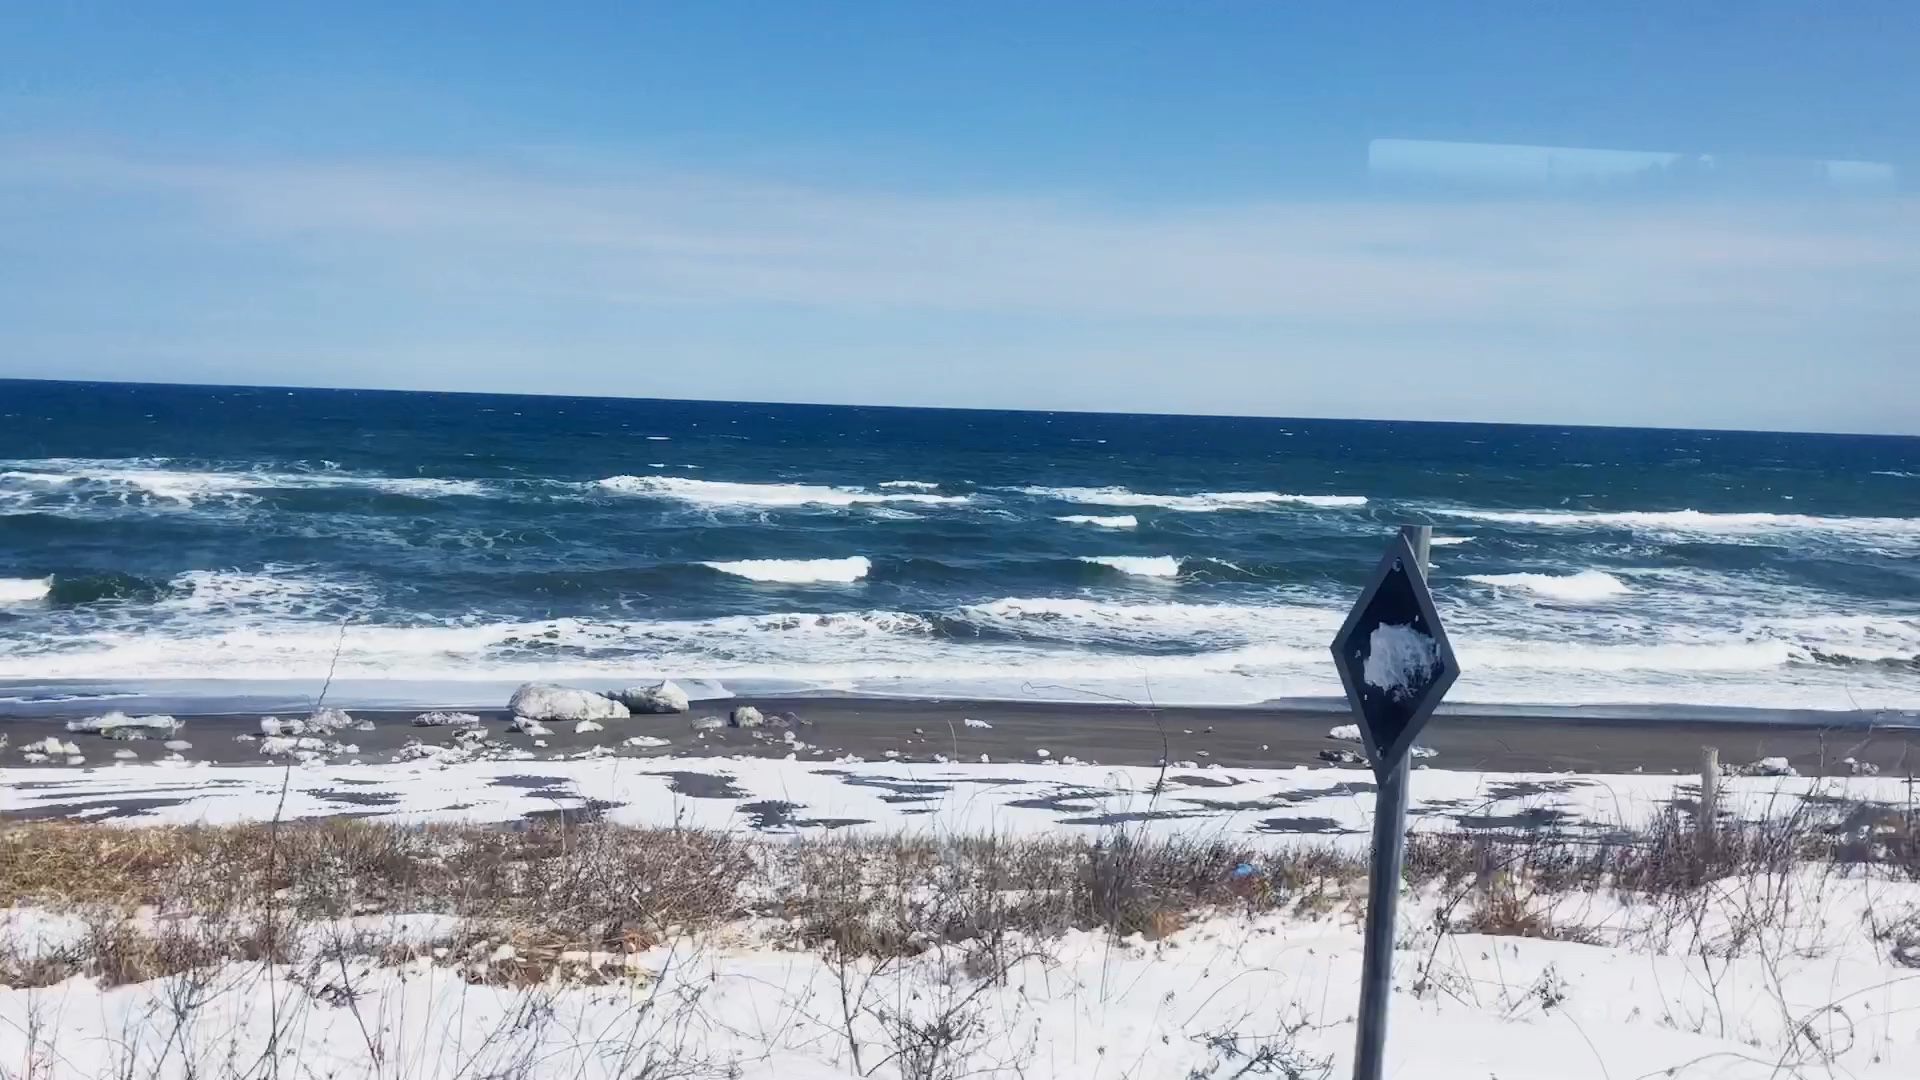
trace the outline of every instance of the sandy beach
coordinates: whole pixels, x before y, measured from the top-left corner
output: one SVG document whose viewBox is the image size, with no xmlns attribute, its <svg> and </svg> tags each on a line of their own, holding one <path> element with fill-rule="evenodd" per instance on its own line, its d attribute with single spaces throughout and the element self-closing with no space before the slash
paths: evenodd
<svg viewBox="0 0 1920 1080">
<path fill-rule="evenodd" d="M 796 752 L 785 737 L 792 730 L 801 760 L 831 760 L 849 755 L 871 760 L 933 761 L 936 755 L 959 762 L 1034 761 L 1046 756 L 1112 765 L 1153 765 L 1166 761 L 1262 769 L 1326 765 L 1322 751 L 1359 748 L 1327 737 L 1330 729 L 1351 719 L 1334 711 L 1242 707 L 1145 708 L 1125 705 L 811 697 L 695 701 L 690 713 L 606 721 L 603 730 L 576 733 L 571 723 L 553 723 L 542 747 L 510 729 L 505 709 L 475 710 L 495 742 L 546 758 L 578 754 L 599 745 L 629 756 L 782 757 Z M 1436 718 L 1420 741 L 1437 753 L 1421 762 L 1431 768 L 1480 771 L 1612 773 L 1697 771 L 1702 746 L 1718 747 L 1722 761 L 1735 764 L 1785 756 L 1802 775 L 1844 775 L 1844 758 L 1872 764 L 1887 776 L 1904 776 L 1920 763 L 1915 729 L 1863 727 L 1860 717 L 1839 714 L 1831 724 L 1448 714 Z M 259 727 L 258 712 L 177 714 L 188 758 L 218 764 L 260 764 Z M 23 765 L 16 748 L 51 735 L 73 740 L 91 765 L 109 763 L 115 751 L 132 750 L 143 761 L 164 753 L 156 740 L 121 742 L 68 732 L 66 721 L 102 710 L 69 705 L 8 717 L 3 722 L 13 748 L 6 765 Z M 454 729 L 414 726 L 419 710 L 354 710 L 375 727 L 338 736 L 360 750 L 337 761 L 387 762 L 412 740 L 435 745 L 452 741 Z M 753 704 L 769 717 L 790 715 L 800 722 L 788 728 L 693 730 L 692 720 L 726 714 L 739 704 Z M 668 740 L 665 746 L 627 747 L 621 744 L 637 736 Z"/>
</svg>

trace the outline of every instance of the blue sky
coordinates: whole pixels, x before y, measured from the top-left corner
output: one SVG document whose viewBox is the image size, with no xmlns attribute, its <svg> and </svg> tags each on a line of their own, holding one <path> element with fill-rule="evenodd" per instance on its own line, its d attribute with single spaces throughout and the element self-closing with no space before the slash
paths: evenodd
<svg viewBox="0 0 1920 1080">
<path fill-rule="evenodd" d="M 18 5 L 0 16 L 0 375 L 948 405 L 1920 432 L 1920 70 L 1920 18 L 1907 3 L 1608 4 L 1320 5 L 1272 1 L 1210 4 L 633 4 L 539 12 L 533 5 L 336 5 L 303 13 L 240 5 Z M 1578 150 L 1712 155 L 1707 180 L 1603 184 L 1591 174 L 1651 159 Z"/>
</svg>

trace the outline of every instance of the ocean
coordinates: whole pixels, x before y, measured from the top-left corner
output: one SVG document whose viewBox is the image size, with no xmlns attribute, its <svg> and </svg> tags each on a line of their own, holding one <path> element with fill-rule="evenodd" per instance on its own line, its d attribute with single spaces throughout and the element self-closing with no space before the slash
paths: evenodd
<svg viewBox="0 0 1920 1080">
<path fill-rule="evenodd" d="M 533 678 L 606 685 L 670 676 L 714 693 L 735 689 L 1197 704 L 1324 700 L 1340 693 L 1326 646 L 1398 523 L 1435 526 L 1433 586 L 1464 671 L 1449 701 L 1485 705 L 1920 711 L 1920 439 L 1832 435 L 911 409 L 422 393 L 0 381 L 0 697 L 21 701 L 161 692 L 172 686 L 237 696 L 334 680 L 344 697 L 443 703 Z"/>
</svg>

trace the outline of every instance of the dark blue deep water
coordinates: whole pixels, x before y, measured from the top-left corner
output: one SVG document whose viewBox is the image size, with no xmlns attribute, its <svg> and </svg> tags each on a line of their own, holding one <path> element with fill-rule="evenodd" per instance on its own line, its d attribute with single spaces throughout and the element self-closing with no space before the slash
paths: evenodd
<svg viewBox="0 0 1920 1080">
<path fill-rule="evenodd" d="M 827 407 L 663 401 L 0 381 L 0 683 L 148 684 L 235 679 L 234 686 L 324 677 L 337 648 L 340 678 L 415 683 L 542 677 L 626 681 L 653 675 L 862 691 L 1238 702 L 1336 693 L 1324 645 L 1397 522 L 1436 525 L 1434 584 L 1465 669 L 1453 701 L 1533 704 L 1654 703 L 1791 708 L 1920 709 L 1920 440 L 1882 437 Z"/>
</svg>

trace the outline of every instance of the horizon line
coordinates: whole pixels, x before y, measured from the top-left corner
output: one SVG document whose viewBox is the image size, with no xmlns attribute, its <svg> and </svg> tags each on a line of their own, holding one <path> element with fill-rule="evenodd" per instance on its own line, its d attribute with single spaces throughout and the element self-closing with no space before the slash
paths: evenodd
<svg viewBox="0 0 1920 1080">
<path fill-rule="evenodd" d="M 516 397 L 592 401 L 664 402 L 669 403 L 946 412 L 1060 414 L 1080 416 L 1176 418 L 1202 420 L 1243 420 L 1421 425 L 1441 427 L 1502 427 L 1613 431 L 1698 432 L 1731 434 L 1890 439 L 1920 441 L 1920 433 L 1727 427 L 1576 423 L 1541 421 L 1444 420 L 1354 416 L 1275 415 L 1247 413 L 1200 413 L 1063 408 L 885 404 L 842 401 L 801 401 L 758 399 L 737 399 L 556 392 L 402 388 L 366 386 L 327 386 L 293 383 L 235 383 L 182 380 L 128 380 L 72 379 L 0 375 L 0 383 L 28 383 L 85 386 L 307 391 L 312 392 L 443 395 L 479 397 Z"/>
</svg>

